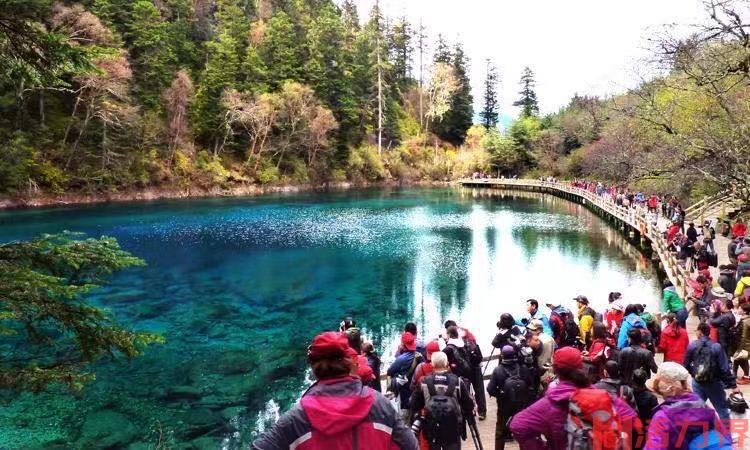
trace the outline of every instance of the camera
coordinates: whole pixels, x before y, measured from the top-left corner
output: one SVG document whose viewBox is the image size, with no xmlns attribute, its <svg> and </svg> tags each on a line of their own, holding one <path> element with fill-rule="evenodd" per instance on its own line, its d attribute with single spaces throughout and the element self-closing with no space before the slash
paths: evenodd
<svg viewBox="0 0 750 450">
<path fill-rule="evenodd" d="M 412 423 L 411 428 L 411 430 L 416 434 L 414 435 L 419 436 L 420 433 L 422 428 L 425 417 L 421 415 L 418 415 Z"/>
</svg>

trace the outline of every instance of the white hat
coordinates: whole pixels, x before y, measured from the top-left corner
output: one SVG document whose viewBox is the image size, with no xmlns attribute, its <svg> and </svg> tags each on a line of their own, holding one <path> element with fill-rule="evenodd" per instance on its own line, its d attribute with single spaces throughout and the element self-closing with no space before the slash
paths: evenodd
<svg viewBox="0 0 750 450">
<path fill-rule="evenodd" d="M 658 368 L 656 376 L 661 379 L 667 381 L 672 381 L 676 382 L 687 381 L 689 377 L 689 373 L 686 368 L 679 364 L 675 362 L 663 362 Z"/>
</svg>

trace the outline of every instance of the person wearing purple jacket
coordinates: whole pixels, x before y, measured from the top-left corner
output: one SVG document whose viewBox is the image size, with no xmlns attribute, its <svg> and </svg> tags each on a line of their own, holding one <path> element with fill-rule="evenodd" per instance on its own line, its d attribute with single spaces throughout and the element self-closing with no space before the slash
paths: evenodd
<svg viewBox="0 0 750 450">
<path fill-rule="evenodd" d="M 705 402 L 696 394 L 691 392 L 688 386 L 689 373 L 684 367 L 674 362 L 665 362 L 660 365 L 652 386 L 653 390 L 664 397 L 664 402 L 655 408 L 655 412 L 648 429 L 644 450 L 687 450 L 693 441 L 704 444 L 695 448 L 707 447 L 708 441 L 713 441 L 717 445 L 710 448 L 726 448 L 731 449 L 731 435 L 719 418 L 715 410 L 706 406 Z"/>
<path fill-rule="evenodd" d="M 510 426 L 512 434 L 521 449 L 526 450 L 563 450 L 567 448 L 568 438 L 565 429 L 568 413 L 569 398 L 579 389 L 591 387 L 583 368 L 583 360 L 580 351 L 573 347 L 565 347 L 556 351 L 553 356 L 553 371 L 558 380 L 557 384 L 549 388 L 544 397 L 514 416 Z M 631 431 L 640 433 L 642 428 L 636 412 L 618 397 L 615 401 L 615 410 L 619 417 L 622 431 L 628 445 L 624 448 L 629 448 Z"/>
</svg>

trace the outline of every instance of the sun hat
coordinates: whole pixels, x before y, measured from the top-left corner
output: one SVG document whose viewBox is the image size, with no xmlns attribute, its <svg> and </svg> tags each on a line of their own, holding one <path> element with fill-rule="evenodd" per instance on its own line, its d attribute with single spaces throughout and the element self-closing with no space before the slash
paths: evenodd
<svg viewBox="0 0 750 450">
<path fill-rule="evenodd" d="M 581 352 L 577 349 L 573 347 L 564 347 L 557 350 L 553 355 L 553 367 L 561 369 L 583 369 L 583 361 Z"/>
<path fill-rule="evenodd" d="M 313 339 L 312 343 L 308 349 L 308 356 L 311 361 L 317 361 L 325 359 L 339 359 L 347 356 L 348 349 L 350 349 L 347 337 L 343 334 L 338 332 L 325 332 L 318 335 Z"/>
</svg>

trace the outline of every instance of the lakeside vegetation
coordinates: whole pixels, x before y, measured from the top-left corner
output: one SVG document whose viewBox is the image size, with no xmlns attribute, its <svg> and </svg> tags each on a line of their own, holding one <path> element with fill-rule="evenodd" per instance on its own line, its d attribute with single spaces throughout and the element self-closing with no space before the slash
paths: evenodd
<svg viewBox="0 0 750 450">
<path fill-rule="evenodd" d="M 559 112 L 540 116 L 532 69 L 523 72 L 517 102 L 521 115 L 501 131 L 498 119 L 508 111 L 499 111 L 497 62 L 487 60 L 480 110 L 476 114 L 469 80 L 470 50 L 441 38 L 428 50 L 426 31 L 403 18 L 386 17 L 377 4 L 363 21 L 352 0 L 336 3 L 331 0 L 136 0 L 84 0 L 80 2 L 4 0 L 0 14 L 0 60 L 0 141 L 0 195 L 32 197 L 65 193 L 97 194 L 157 188 L 178 189 L 339 182 L 452 180 L 479 171 L 497 175 L 587 177 L 692 199 L 729 188 L 746 201 L 750 198 L 750 107 L 750 43 L 746 2 L 705 0 L 706 23 L 676 37 L 668 32 L 654 38 L 654 63 L 662 75 L 646 80 L 628 92 L 608 98 L 575 95 Z"/>
</svg>

